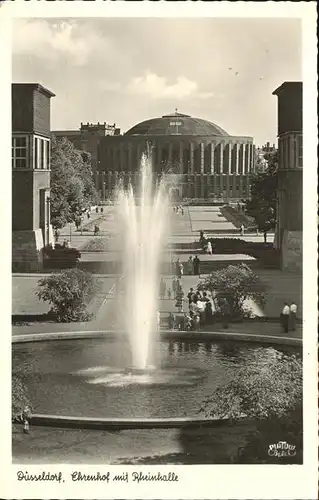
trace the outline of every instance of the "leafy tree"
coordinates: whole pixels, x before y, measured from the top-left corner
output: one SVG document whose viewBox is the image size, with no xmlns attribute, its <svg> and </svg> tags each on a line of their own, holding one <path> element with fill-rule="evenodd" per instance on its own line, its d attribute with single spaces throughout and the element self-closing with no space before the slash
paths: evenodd
<svg viewBox="0 0 319 500">
<path fill-rule="evenodd" d="M 274 350 L 271 356 L 262 364 L 257 354 L 254 360 L 238 369 L 230 381 L 216 388 L 213 393 L 204 400 L 201 410 L 208 417 L 226 417 L 232 420 L 243 418 L 255 418 L 259 419 L 277 417 L 281 418 L 290 414 L 302 401 L 302 360 L 294 355 L 289 356 Z"/>
<path fill-rule="evenodd" d="M 200 281 L 198 288 L 204 290 L 208 290 L 217 294 L 217 299 L 226 299 L 229 307 L 229 313 L 231 317 L 235 317 L 242 316 L 245 311 L 244 304 L 246 299 L 251 299 L 261 306 L 264 306 L 266 288 L 258 276 L 245 264 L 236 265 L 232 265 L 213 272 L 206 278 Z"/>
<path fill-rule="evenodd" d="M 53 136 L 51 142 L 51 222 L 54 228 L 60 228 L 68 222 L 74 221 L 88 205 L 93 204 L 97 201 L 97 194 L 94 186 L 90 161 L 90 155 L 76 150 L 71 142 L 64 138 L 57 138 Z"/>
<path fill-rule="evenodd" d="M 35 292 L 39 299 L 52 305 L 50 312 L 52 313 L 57 322 L 62 322 L 85 321 L 91 319 L 91 315 L 87 312 L 87 306 L 94 295 L 98 291 L 100 284 L 91 274 L 78 269 L 70 269 L 57 274 L 53 274 L 38 281 L 38 290 Z"/>
<path fill-rule="evenodd" d="M 266 170 L 258 169 L 251 180 L 251 198 L 245 201 L 244 209 L 246 214 L 254 218 L 259 230 L 263 231 L 267 231 L 274 228 L 276 223 L 277 194 L 278 178 L 278 151 L 269 153 L 265 153 L 264 157 L 268 163 Z"/>
</svg>

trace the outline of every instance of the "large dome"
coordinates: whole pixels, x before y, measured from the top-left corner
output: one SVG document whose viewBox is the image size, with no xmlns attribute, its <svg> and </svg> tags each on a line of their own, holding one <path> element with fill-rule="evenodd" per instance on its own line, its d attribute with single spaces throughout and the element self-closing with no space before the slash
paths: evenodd
<svg viewBox="0 0 319 500">
<path fill-rule="evenodd" d="M 174 135 L 183 135 L 187 136 L 191 135 L 196 136 L 226 136 L 230 135 L 217 125 L 213 123 L 203 119 L 196 118 L 176 112 L 173 114 L 147 120 L 137 124 L 127 131 L 125 135 L 145 135 L 158 136 L 165 135 L 169 136 Z"/>
</svg>

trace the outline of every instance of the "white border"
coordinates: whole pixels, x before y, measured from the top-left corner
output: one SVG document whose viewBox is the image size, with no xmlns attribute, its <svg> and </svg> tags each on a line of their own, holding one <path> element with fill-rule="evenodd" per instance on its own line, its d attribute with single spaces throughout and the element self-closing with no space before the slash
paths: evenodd
<svg viewBox="0 0 319 500">
<path fill-rule="evenodd" d="M 1 5 L 0 12 L 0 53 L 1 61 L 0 84 L 1 116 L 0 129 L 1 173 L 0 209 L 2 240 L 1 254 L 2 288 L 2 343 L 0 365 L 2 405 L 1 412 L 1 445 L 0 494 L 1 498 L 65 498 L 106 499 L 113 498 L 201 499 L 208 498 L 231 499 L 317 499 L 317 362 L 316 355 L 317 307 L 317 289 L 315 280 L 317 274 L 316 241 L 317 230 L 316 197 L 317 172 L 316 58 L 316 2 L 214 2 L 210 3 L 192 2 L 105 2 L 98 0 L 94 2 L 53 2 L 16 0 Z M 304 134 L 304 303 L 303 311 L 305 320 L 304 341 L 304 466 L 231 466 L 149 466 L 142 469 L 156 471 L 173 470 L 181 477 L 178 483 L 135 483 L 112 485 L 66 482 L 61 485 L 46 483 L 21 484 L 16 481 L 15 474 L 19 467 L 11 464 L 10 388 L 9 381 L 11 367 L 10 354 L 11 344 L 10 305 L 11 286 L 10 271 L 11 251 L 10 245 L 11 183 L 11 114 L 10 110 L 11 56 L 10 41 L 11 17 L 92 17 L 96 16 L 153 17 L 296 17 L 302 19 L 303 27 Z M 81 470 L 87 472 L 110 470 L 121 472 L 124 467 L 108 466 L 65 466 L 48 466 L 51 472 L 63 470 L 65 475 L 71 470 Z M 26 468 L 29 472 L 49 469 L 43 466 L 31 466 Z M 132 466 L 126 470 L 140 469 Z"/>
</svg>

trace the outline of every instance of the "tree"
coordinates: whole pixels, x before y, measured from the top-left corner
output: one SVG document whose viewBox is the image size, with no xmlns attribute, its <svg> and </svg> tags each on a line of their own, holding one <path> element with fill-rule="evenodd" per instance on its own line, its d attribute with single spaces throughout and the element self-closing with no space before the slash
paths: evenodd
<svg viewBox="0 0 319 500">
<path fill-rule="evenodd" d="M 98 290 L 101 284 L 90 274 L 78 269 L 70 269 L 57 274 L 53 274 L 38 281 L 38 290 L 35 292 L 39 299 L 52 305 L 50 312 L 54 317 L 57 322 L 88 321 L 91 317 L 87 310 L 87 306 L 94 295 Z"/>
<path fill-rule="evenodd" d="M 57 138 L 53 136 L 51 142 L 51 222 L 54 228 L 60 228 L 68 222 L 74 221 L 88 205 L 93 204 L 97 201 L 97 194 L 94 186 L 90 161 L 90 154 L 77 151 L 74 147 L 72 143 L 65 138 Z"/>
<path fill-rule="evenodd" d="M 302 400 L 302 360 L 293 354 L 289 356 L 274 350 L 271 357 L 267 357 L 265 362 L 261 363 L 257 353 L 255 355 L 255 359 L 248 364 L 238 368 L 230 381 L 216 388 L 212 394 L 205 399 L 200 410 L 208 417 L 228 418 L 235 420 L 242 418 L 255 418 L 259 419 L 286 416 L 298 406 Z"/>
<path fill-rule="evenodd" d="M 242 316 L 245 311 L 245 302 L 248 298 L 254 300 L 259 306 L 264 306 L 266 287 L 261 281 L 259 277 L 245 264 L 241 264 L 236 266 L 232 265 L 213 272 L 206 278 L 200 282 L 198 288 L 204 290 L 208 290 L 213 293 L 217 293 L 217 298 L 226 298 L 228 303 L 230 316 L 235 317 Z"/>
<path fill-rule="evenodd" d="M 278 179 L 278 151 L 265 153 L 264 157 L 268 164 L 265 170 L 259 170 L 252 176 L 251 185 L 251 198 L 245 201 L 244 209 L 246 214 L 254 218 L 259 230 L 263 231 L 267 231 L 274 228 L 276 224 L 277 193 Z"/>
</svg>

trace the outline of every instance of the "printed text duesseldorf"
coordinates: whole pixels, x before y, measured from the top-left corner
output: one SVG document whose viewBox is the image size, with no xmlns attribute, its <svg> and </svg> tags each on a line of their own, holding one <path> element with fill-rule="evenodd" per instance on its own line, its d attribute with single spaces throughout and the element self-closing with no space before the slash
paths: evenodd
<svg viewBox="0 0 319 500">
<path fill-rule="evenodd" d="M 107 483 L 114 482 L 130 482 L 130 481 L 139 483 L 142 482 L 176 482 L 180 480 L 177 474 L 173 472 L 163 473 L 159 472 L 155 473 L 147 472 L 146 473 L 133 471 L 132 473 L 124 472 L 121 474 L 111 474 L 109 471 L 104 473 L 97 472 L 95 473 L 87 474 L 80 471 L 73 471 L 68 474 L 60 472 L 53 473 L 45 471 L 38 473 L 30 473 L 27 471 L 17 471 L 17 481 L 36 482 L 47 482 L 54 481 L 60 483 L 65 481 L 64 477 L 65 477 L 74 482 L 103 482 Z"/>
</svg>

